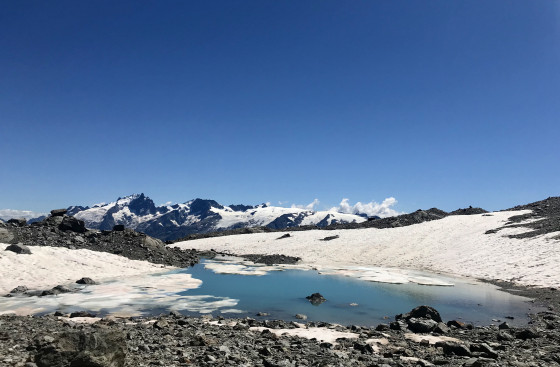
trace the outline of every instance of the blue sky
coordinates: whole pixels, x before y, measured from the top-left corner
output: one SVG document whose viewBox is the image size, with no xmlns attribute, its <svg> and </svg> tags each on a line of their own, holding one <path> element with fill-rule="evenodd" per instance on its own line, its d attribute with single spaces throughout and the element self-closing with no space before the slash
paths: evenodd
<svg viewBox="0 0 560 367">
<path fill-rule="evenodd" d="M 399 212 L 434 207 L 450 210 L 471 205 L 498 210 L 560 194 L 560 100 L 560 1 L 328 1 L 225 1 L 7 1 L 0 9 L 0 209 L 44 211 L 75 204 L 91 204 L 142 191 L 157 202 L 183 202 L 196 197 L 211 198 L 225 204 L 236 203 L 308 204 L 317 198 L 324 209 L 336 205 L 344 198 L 365 203 L 395 197 Z"/>
</svg>

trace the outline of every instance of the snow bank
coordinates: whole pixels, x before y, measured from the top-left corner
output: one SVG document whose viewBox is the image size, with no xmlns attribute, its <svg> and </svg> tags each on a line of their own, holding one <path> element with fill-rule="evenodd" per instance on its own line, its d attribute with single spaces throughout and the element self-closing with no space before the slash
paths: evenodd
<svg viewBox="0 0 560 367">
<path fill-rule="evenodd" d="M 112 254 L 92 251 L 84 249 L 74 250 L 63 248 L 36 246 L 30 246 L 31 255 L 19 254 L 5 250 L 8 245 L 0 243 L 0 296 L 9 292 L 14 288 L 21 285 L 26 286 L 30 289 L 48 289 L 60 284 L 72 283 L 83 277 L 89 277 L 97 281 L 110 278 L 125 277 L 150 273 L 164 272 L 172 268 L 154 264 L 144 261 L 130 260 L 124 257 Z"/>
<path fill-rule="evenodd" d="M 170 245 L 186 249 L 214 250 L 239 254 L 279 254 L 302 257 L 302 264 L 320 268 L 342 268 L 354 266 L 375 267 L 387 267 L 426 270 L 476 278 L 513 281 L 519 284 L 556 287 L 560 286 L 560 272 L 556 269 L 560 261 L 560 241 L 557 237 L 558 233 L 527 239 L 508 239 L 507 234 L 520 233 L 523 229 L 506 229 L 494 234 L 484 234 L 489 230 L 503 226 L 509 217 L 530 212 L 526 210 L 465 216 L 450 216 L 443 219 L 400 228 L 380 229 L 375 228 L 327 231 L 318 230 L 289 232 L 291 237 L 278 240 L 279 233 L 262 233 L 210 238 L 181 242 Z M 328 241 L 320 241 L 326 237 L 336 235 L 340 238 Z"/>
</svg>

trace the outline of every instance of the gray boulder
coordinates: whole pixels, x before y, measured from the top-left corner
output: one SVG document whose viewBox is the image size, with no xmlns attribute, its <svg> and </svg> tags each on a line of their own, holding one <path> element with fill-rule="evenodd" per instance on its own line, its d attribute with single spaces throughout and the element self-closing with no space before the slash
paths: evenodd
<svg viewBox="0 0 560 367">
<path fill-rule="evenodd" d="M 56 209 L 51 211 L 50 213 L 52 217 L 60 216 L 64 216 L 67 212 L 67 209 Z"/>
<path fill-rule="evenodd" d="M 71 217 L 64 217 L 58 228 L 63 231 L 70 231 L 79 233 L 83 233 L 87 231 L 84 221 L 76 219 L 77 218 Z"/>
<path fill-rule="evenodd" d="M 31 253 L 30 249 L 26 246 L 20 243 L 16 244 L 9 245 L 6 249 L 6 251 L 10 251 L 14 252 L 18 254 L 31 254 Z"/>
<path fill-rule="evenodd" d="M 408 329 L 415 333 L 428 333 L 432 331 L 438 326 L 438 322 L 435 321 L 431 319 L 423 319 L 411 318 L 407 320 L 408 324 Z"/>
<path fill-rule="evenodd" d="M 440 346 L 443 350 L 444 354 L 449 355 L 453 355 L 470 357 L 471 353 L 469 348 L 463 344 L 449 341 L 442 341 L 435 344 L 436 348 Z"/>
<path fill-rule="evenodd" d="M 411 318 L 422 318 L 429 319 L 433 320 L 437 322 L 442 322 L 441 316 L 437 310 L 430 306 L 422 305 L 415 308 L 409 312 L 405 314 L 400 314 L 395 317 L 397 320 L 402 319 L 408 320 Z"/>
<path fill-rule="evenodd" d="M 73 290 L 63 285 L 58 285 L 52 288 L 53 289 L 43 291 L 41 294 L 41 296 L 57 295 L 57 294 L 66 293 L 71 293 L 72 291 Z"/>
<path fill-rule="evenodd" d="M 37 347 L 38 351 L 35 357 L 35 362 L 38 367 L 56 367 L 77 366 L 100 367 L 123 367 L 125 364 L 125 359 L 127 351 L 125 336 L 123 332 L 104 330 L 96 330 L 95 332 L 75 331 L 64 332 L 51 342 L 40 343 Z"/>
</svg>

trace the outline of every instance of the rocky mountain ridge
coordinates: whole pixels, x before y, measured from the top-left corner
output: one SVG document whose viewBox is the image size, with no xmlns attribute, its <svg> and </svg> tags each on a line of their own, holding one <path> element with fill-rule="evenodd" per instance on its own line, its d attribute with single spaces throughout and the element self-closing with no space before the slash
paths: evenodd
<svg viewBox="0 0 560 367">
<path fill-rule="evenodd" d="M 323 227 L 338 223 L 356 223 L 366 221 L 368 216 L 340 213 L 333 211 L 314 211 L 296 208 L 287 208 L 271 206 L 264 204 L 254 206 L 246 205 L 234 205 L 224 206 L 213 200 L 196 199 L 180 204 L 156 206 L 152 200 L 143 194 L 137 194 L 120 198 L 108 204 L 99 204 L 92 207 L 72 206 L 68 208 L 68 214 L 84 221 L 87 228 L 107 230 L 118 224 L 163 240 L 172 240 L 192 234 L 231 230 L 240 228 L 265 227 L 272 229 L 281 229 L 309 225 Z"/>
</svg>

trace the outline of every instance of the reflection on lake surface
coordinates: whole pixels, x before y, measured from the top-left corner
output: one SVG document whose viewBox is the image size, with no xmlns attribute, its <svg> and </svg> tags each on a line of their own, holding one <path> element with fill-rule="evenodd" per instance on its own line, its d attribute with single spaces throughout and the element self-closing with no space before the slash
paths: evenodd
<svg viewBox="0 0 560 367">
<path fill-rule="evenodd" d="M 440 312 L 444 320 L 459 319 L 476 324 L 489 324 L 508 317 L 514 317 L 510 324 L 523 324 L 527 322 L 527 312 L 537 312 L 530 309 L 533 305 L 525 298 L 499 291 L 495 286 L 463 279 L 416 271 L 368 267 L 324 268 L 316 270 L 302 270 L 294 266 L 261 266 L 231 258 L 218 260 L 203 260 L 196 266 L 160 274 L 114 280 L 97 285 L 81 286 L 78 292 L 41 297 L 13 297 L 0 299 L 0 313 L 41 314 L 57 311 L 66 312 L 85 310 L 104 315 L 108 314 L 128 316 L 157 314 L 174 310 L 191 315 L 212 313 L 239 317 L 244 316 L 254 317 L 258 311 L 268 313 L 267 319 L 295 320 L 295 313 L 307 315 L 309 321 L 323 321 L 347 325 L 352 324 L 371 326 L 392 320 L 395 314 L 406 312 L 419 305 L 424 304 L 434 307 Z M 313 305 L 304 298 L 318 291 L 328 300 L 318 306 Z"/>
</svg>

